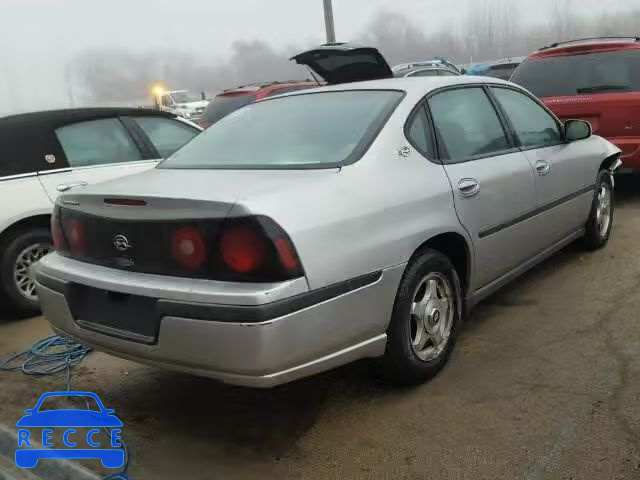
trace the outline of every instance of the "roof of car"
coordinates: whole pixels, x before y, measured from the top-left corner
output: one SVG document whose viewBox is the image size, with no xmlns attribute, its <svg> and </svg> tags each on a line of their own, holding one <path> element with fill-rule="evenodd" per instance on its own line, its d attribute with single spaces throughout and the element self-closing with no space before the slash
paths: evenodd
<svg viewBox="0 0 640 480">
<path fill-rule="evenodd" d="M 273 89 L 281 87 L 311 86 L 318 85 L 318 82 L 310 80 L 292 80 L 288 81 L 283 81 L 263 82 L 245 85 L 225 90 L 217 95 L 219 95 L 245 93 L 253 93 L 262 89 Z"/>
<path fill-rule="evenodd" d="M 311 89 L 297 92 L 289 92 L 281 96 L 298 95 L 328 91 L 361 90 L 398 90 L 405 91 L 409 93 L 415 92 L 419 92 L 423 94 L 430 91 L 449 86 L 462 85 L 468 85 L 488 83 L 513 85 L 510 83 L 499 79 L 479 76 L 462 76 L 428 77 L 413 77 L 393 78 L 340 84 L 321 87 Z"/>
<path fill-rule="evenodd" d="M 419 71 L 445 71 L 453 73 L 459 75 L 460 73 L 452 68 L 448 66 L 444 65 L 425 65 L 423 66 L 417 66 L 405 69 L 398 70 L 393 73 L 396 75 L 406 76 Z"/>
<path fill-rule="evenodd" d="M 625 37 L 615 36 L 613 37 L 603 37 L 580 39 L 573 40 L 565 42 L 558 42 L 544 47 L 530 55 L 527 59 L 533 59 L 551 57 L 576 55 L 597 52 L 640 49 L 640 38 L 636 37 Z"/>
<path fill-rule="evenodd" d="M 96 119 L 117 116 L 139 116 L 143 115 L 175 117 L 175 114 L 146 108 L 118 107 L 101 107 L 99 108 L 83 108 L 63 109 L 42 111 L 30 112 L 0 117 L 0 128 L 5 128 L 10 125 L 18 123 L 28 122 L 33 125 L 45 124 L 68 123 L 72 123 L 76 121 L 94 118 Z"/>
</svg>

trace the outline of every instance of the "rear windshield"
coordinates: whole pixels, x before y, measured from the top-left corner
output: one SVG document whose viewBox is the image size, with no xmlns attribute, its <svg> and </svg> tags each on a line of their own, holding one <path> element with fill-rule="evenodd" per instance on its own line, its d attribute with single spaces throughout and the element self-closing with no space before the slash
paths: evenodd
<svg viewBox="0 0 640 480">
<path fill-rule="evenodd" d="M 335 91 L 287 96 L 254 103 L 224 118 L 213 128 L 208 129 L 161 164 L 159 168 L 320 168 L 347 164 L 357 160 L 366 150 L 403 96 L 401 91 Z"/>
<path fill-rule="evenodd" d="M 238 109 L 256 100 L 256 97 L 252 95 L 230 95 L 228 96 L 220 95 L 215 97 L 213 101 L 209 103 L 203 115 L 202 119 L 204 123 L 211 124 L 215 123 L 226 116 Z"/>
<path fill-rule="evenodd" d="M 493 66 L 486 71 L 479 74 L 486 77 L 496 78 L 504 80 L 509 80 L 511 77 L 517 66 L 517 64 L 506 64 L 504 65 L 499 65 Z"/>
<path fill-rule="evenodd" d="M 617 92 L 640 91 L 640 50 L 621 50 L 623 51 L 600 52 L 577 55 L 542 58 L 525 61 L 515 72 L 511 80 L 523 86 L 539 97 L 570 96 L 582 94 L 613 93 Z"/>
</svg>

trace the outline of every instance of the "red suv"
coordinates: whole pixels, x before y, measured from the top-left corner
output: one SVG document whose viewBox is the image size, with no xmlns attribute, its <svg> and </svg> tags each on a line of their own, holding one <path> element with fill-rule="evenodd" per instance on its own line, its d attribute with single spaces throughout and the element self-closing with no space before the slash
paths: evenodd
<svg viewBox="0 0 640 480">
<path fill-rule="evenodd" d="M 539 97 L 561 119 L 577 118 L 589 121 L 595 133 L 606 138 L 618 146 L 623 152 L 622 160 L 624 170 L 640 170 L 640 37 L 604 37 L 552 44 L 530 55 L 513 74 L 511 81 L 523 86 Z"/>
<path fill-rule="evenodd" d="M 273 96 L 293 91 L 313 88 L 324 85 L 323 83 L 307 81 L 288 81 L 286 82 L 275 82 L 254 84 L 227 90 L 217 95 L 208 105 L 199 123 L 204 128 L 208 127 L 234 111 L 252 102 Z"/>
</svg>

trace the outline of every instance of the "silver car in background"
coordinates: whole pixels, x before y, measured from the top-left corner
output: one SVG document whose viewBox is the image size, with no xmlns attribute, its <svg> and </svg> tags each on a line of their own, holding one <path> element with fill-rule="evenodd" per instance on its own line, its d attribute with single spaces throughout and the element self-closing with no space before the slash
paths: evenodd
<svg viewBox="0 0 640 480">
<path fill-rule="evenodd" d="M 463 76 L 394 79 L 387 63 L 376 49 L 334 43 L 293 57 L 322 75 L 330 86 L 266 99 L 236 111 L 200 135 L 152 171 L 68 193 L 59 199 L 52 223 L 57 252 L 45 257 L 34 269 L 44 314 L 57 332 L 113 355 L 246 386 L 271 387 L 366 357 L 379 357 L 391 379 L 406 384 L 424 382 L 444 366 L 456 342 L 465 310 L 566 245 L 578 239 L 590 250 L 604 246 L 610 237 L 613 215 L 613 172 L 619 164 L 620 150 L 592 133 L 588 123 L 578 120 L 562 123 L 526 90 L 502 80 Z"/>
<path fill-rule="evenodd" d="M 395 77 L 400 78 L 408 77 L 437 76 L 455 76 L 462 75 L 462 72 L 453 64 L 443 59 L 438 58 L 436 59 L 427 61 L 401 64 L 397 65 L 392 68 Z"/>
</svg>

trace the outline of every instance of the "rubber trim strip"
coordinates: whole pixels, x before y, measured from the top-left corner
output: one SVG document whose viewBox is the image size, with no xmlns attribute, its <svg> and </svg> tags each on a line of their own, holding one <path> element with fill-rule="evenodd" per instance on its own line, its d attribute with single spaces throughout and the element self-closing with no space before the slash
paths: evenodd
<svg viewBox="0 0 640 480">
<path fill-rule="evenodd" d="M 382 271 L 372 273 L 351 279 L 343 282 L 285 299 L 261 305 L 215 305 L 167 300 L 159 300 L 157 306 L 160 316 L 166 316 L 225 322 L 248 323 L 260 323 L 291 314 L 375 283 L 382 277 Z"/>
<path fill-rule="evenodd" d="M 243 323 L 261 323 L 290 314 L 332 299 L 378 282 L 382 276 L 382 271 L 378 271 L 288 298 L 261 305 L 232 305 L 197 303 L 158 299 L 156 306 L 156 314 L 161 318 L 167 316 L 200 320 Z M 36 272 L 36 281 L 43 286 L 67 296 L 68 282 L 54 278 L 41 272 Z"/>
<path fill-rule="evenodd" d="M 494 226 L 479 233 L 479 238 L 485 238 L 515 225 L 563 204 L 595 189 L 595 185 L 590 185 L 570 194 L 560 198 L 559 199 L 542 206 L 517 217 L 506 223 Z"/>
<path fill-rule="evenodd" d="M 153 345 L 157 343 L 157 337 L 151 337 L 111 327 L 82 320 L 74 320 L 78 325 L 85 329 L 113 337 L 119 338 L 125 340 L 148 345 Z"/>
</svg>

